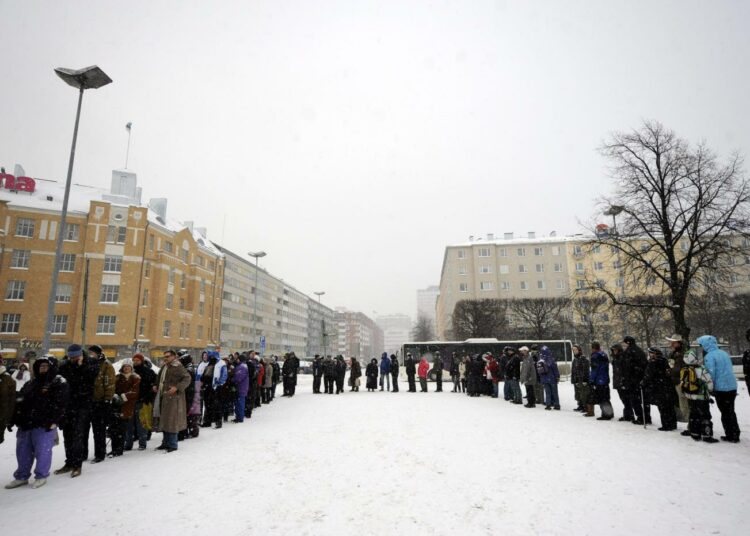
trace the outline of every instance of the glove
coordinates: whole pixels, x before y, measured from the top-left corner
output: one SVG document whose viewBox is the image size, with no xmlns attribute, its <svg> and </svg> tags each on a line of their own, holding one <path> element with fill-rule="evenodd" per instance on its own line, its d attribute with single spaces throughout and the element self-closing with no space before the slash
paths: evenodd
<svg viewBox="0 0 750 536">
<path fill-rule="evenodd" d="M 12 432 L 13 426 L 12 424 L 8 424 L 6 427 L 6 428 L 8 432 Z"/>
</svg>

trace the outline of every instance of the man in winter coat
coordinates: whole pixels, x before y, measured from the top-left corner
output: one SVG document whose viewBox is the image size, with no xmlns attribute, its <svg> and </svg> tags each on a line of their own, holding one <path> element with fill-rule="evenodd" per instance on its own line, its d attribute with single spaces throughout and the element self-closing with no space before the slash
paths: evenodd
<svg viewBox="0 0 750 536">
<path fill-rule="evenodd" d="M 16 394 L 16 383 L 8 372 L 1 357 L 0 356 L 0 444 L 4 443 L 4 435 L 6 428 L 11 425 L 14 413 Z"/>
<path fill-rule="evenodd" d="M 390 391 L 390 360 L 386 352 L 383 352 L 381 356 L 380 365 L 380 391 L 383 391 L 386 386 L 388 391 Z"/>
<path fill-rule="evenodd" d="M 31 487 L 37 488 L 45 484 L 51 467 L 52 451 L 57 435 L 57 429 L 64 415 L 68 399 L 68 385 L 64 378 L 57 373 L 56 358 L 49 356 L 36 359 L 33 365 L 34 378 L 25 384 L 17 396 L 13 420 L 13 424 L 17 427 L 16 446 L 17 469 L 14 474 L 14 480 L 5 486 L 6 489 L 13 489 L 27 484 L 31 474 L 32 466 L 36 460 L 34 471 L 35 480 Z"/>
<path fill-rule="evenodd" d="M 408 382 L 409 387 L 408 390 L 410 392 L 416 392 L 416 364 L 411 353 L 407 353 L 407 355 L 404 364 Z"/>
<path fill-rule="evenodd" d="M 526 393 L 527 403 L 525 407 L 530 408 L 534 408 L 536 404 L 535 390 L 534 388 L 537 382 L 537 375 L 534 361 L 527 346 L 522 346 L 519 350 L 522 358 L 520 382 L 524 384 Z"/>
<path fill-rule="evenodd" d="M 66 459 L 64 466 L 55 471 L 56 475 L 68 473 L 74 478 L 80 475 L 83 461 L 87 458 L 88 441 L 94 385 L 99 371 L 96 363 L 84 356 L 80 345 L 72 344 L 67 349 L 67 358 L 60 367 L 59 373 L 66 381 L 69 388 L 69 399 L 62 426 Z"/>
<path fill-rule="evenodd" d="M 670 348 L 670 352 L 668 358 L 671 363 L 671 376 L 676 395 L 675 399 L 677 403 L 676 412 L 678 422 L 688 422 L 689 407 L 688 400 L 682 392 L 680 385 L 680 372 L 684 363 L 684 343 L 680 334 L 675 334 L 671 337 L 667 338 Z"/>
<path fill-rule="evenodd" d="M 204 403 L 204 418 L 201 427 L 210 427 L 215 424 L 216 428 L 222 428 L 222 412 L 221 403 L 219 397 L 219 388 L 226 382 L 228 375 L 226 368 L 217 351 L 208 351 L 208 365 L 204 368 L 201 380 L 201 386 Z"/>
<path fill-rule="evenodd" d="M 377 388 L 378 366 L 377 360 L 374 357 L 367 366 L 365 371 L 366 377 L 366 388 L 368 392 L 374 392 Z"/>
<path fill-rule="evenodd" d="M 643 379 L 644 403 L 656 405 L 659 411 L 662 425 L 658 430 L 662 431 L 671 431 L 676 430 L 676 415 L 674 405 L 674 387 L 672 381 L 671 370 L 668 362 L 659 348 L 651 347 L 648 351 L 649 357 Z"/>
<path fill-rule="evenodd" d="M 624 383 L 623 378 L 624 351 L 621 344 L 617 343 L 610 348 L 610 354 L 612 366 L 612 387 L 616 390 L 623 405 L 623 416 L 617 420 L 623 422 L 632 422 L 634 419 L 634 412 L 627 392 L 623 387 Z"/>
<path fill-rule="evenodd" d="M 734 404 L 737 392 L 737 383 L 733 371 L 731 359 L 727 353 L 719 348 L 716 338 L 710 335 L 703 335 L 696 340 L 704 350 L 704 363 L 713 381 L 713 393 L 719 410 L 721 414 L 721 420 L 725 435 L 720 440 L 737 444 L 740 440 L 740 431 L 734 408 Z"/>
<path fill-rule="evenodd" d="M 433 368 L 435 372 L 436 378 L 436 388 L 435 392 L 442 392 L 442 387 L 443 373 L 444 365 L 442 357 L 439 351 L 436 351 L 433 358 L 434 360 L 433 364 Z"/>
<path fill-rule="evenodd" d="M 560 374 L 554 357 L 550 348 L 546 346 L 542 346 L 540 350 L 540 358 L 536 365 L 542 383 L 545 391 L 545 410 L 550 410 L 554 407 L 555 410 L 561 410 L 560 405 L 558 391 L 558 385 Z"/>
<path fill-rule="evenodd" d="M 296 387 L 298 370 L 299 370 L 299 361 L 293 352 L 285 355 L 283 365 L 281 370 L 283 378 L 284 390 L 284 394 L 281 396 L 286 396 L 290 397 L 294 396 Z"/>
<path fill-rule="evenodd" d="M 609 378 L 609 360 L 607 355 L 601 348 L 601 344 L 594 340 L 591 344 L 592 353 L 590 359 L 589 383 L 591 390 L 589 394 L 590 398 L 586 400 L 586 416 L 594 416 L 594 405 L 597 404 L 601 406 L 601 416 L 596 420 L 611 420 L 614 416 L 613 410 L 610 399 Z"/>
<path fill-rule="evenodd" d="M 390 368 L 390 374 L 392 378 L 393 392 L 398 392 L 399 390 L 398 384 L 399 370 L 399 363 L 396 355 L 391 355 L 390 358 L 391 365 Z"/>
<path fill-rule="evenodd" d="M 98 463 L 104 460 L 106 455 L 107 429 L 113 421 L 112 399 L 115 393 L 115 373 L 114 368 L 103 353 L 102 347 L 92 344 L 88 349 L 90 357 L 96 364 L 98 371 L 95 381 L 92 401 L 91 424 L 94 441 L 94 458 L 91 463 Z"/>
<path fill-rule="evenodd" d="M 233 381 L 236 390 L 235 411 L 235 418 L 231 421 L 237 423 L 243 423 L 245 416 L 245 404 L 249 389 L 250 380 L 249 375 L 249 370 L 244 356 L 240 356 L 240 360 L 234 370 Z"/>
<path fill-rule="evenodd" d="M 149 417 L 152 413 L 153 404 L 155 395 L 153 390 L 156 380 L 156 375 L 152 368 L 148 365 L 141 353 L 135 353 L 132 359 L 134 371 L 140 378 L 138 399 L 135 404 L 132 420 L 132 426 L 127 428 L 125 440 L 125 450 L 131 450 L 136 436 L 138 440 L 138 450 L 145 450 L 147 446 L 148 437 L 151 430 L 151 422 Z"/>
<path fill-rule="evenodd" d="M 315 354 L 312 364 L 313 384 L 313 394 L 320 394 L 321 380 L 323 376 L 323 360 L 319 354 Z"/>
<path fill-rule="evenodd" d="M 622 340 L 625 347 L 623 352 L 622 371 L 622 388 L 628 398 L 636 418 L 633 423 L 637 425 L 651 424 L 650 409 L 648 406 L 644 406 L 644 402 L 642 396 L 642 383 L 647 363 L 647 358 L 645 353 L 636 343 L 635 339 L 631 336 L 627 336 Z"/>
<path fill-rule="evenodd" d="M 532 344 L 530 347 L 530 353 L 535 366 L 535 370 L 537 377 L 537 381 L 534 387 L 534 391 L 536 403 L 543 404 L 544 402 L 544 390 L 539 373 L 538 372 L 536 366 L 539 360 L 539 352 L 538 345 Z"/>
<path fill-rule="evenodd" d="M 454 352 L 452 357 L 450 369 L 450 373 L 451 379 L 453 383 L 453 387 L 452 392 L 461 392 L 460 373 L 460 365 L 461 361 Z"/>
<path fill-rule="evenodd" d="M 592 413 L 594 412 L 588 412 L 586 406 L 589 406 L 589 399 L 590 391 L 589 387 L 590 365 L 589 359 L 583 354 L 581 346 L 576 343 L 573 347 L 573 358 L 571 366 L 571 382 L 574 387 L 574 393 L 575 399 L 578 405 L 573 411 Z"/>
<path fill-rule="evenodd" d="M 334 394 L 334 386 L 336 375 L 336 366 L 331 356 L 327 355 L 323 362 L 324 386 L 324 390 L 326 394 Z"/>
<path fill-rule="evenodd" d="M 505 383 L 509 386 L 509 390 L 511 395 L 511 402 L 515 404 L 522 404 L 522 393 L 520 387 L 520 376 L 521 360 L 515 349 L 511 349 L 508 361 L 507 362 L 505 372 Z"/>
<path fill-rule="evenodd" d="M 420 361 L 418 368 L 418 374 L 421 388 L 421 392 L 428 392 L 427 383 L 427 377 L 429 369 L 429 364 L 425 356 L 423 355 Z"/>
<path fill-rule="evenodd" d="M 336 359 L 335 365 L 336 383 L 336 395 L 344 392 L 345 377 L 347 366 L 342 355 L 338 355 Z"/>
<path fill-rule="evenodd" d="M 278 363 L 278 356 L 273 356 L 271 364 L 271 391 L 270 395 L 271 400 L 275 399 L 276 388 L 281 379 L 281 369 Z M 294 369 L 293 382 L 291 386 L 292 392 L 292 397 L 296 389 L 297 377 L 299 366 L 299 360 L 292 353 L 292 363 L 296 368 Z"/>
<path fill-rule="evenodd" d="M 168 453 L 178 450 L 177 433 L 187 427 L 187 414 L 184 391 L 190 383 L 191 379 L 189 374 L 178 360 L 176 353 L 172 350 L 166 350 L 163 356 L 163 365 L 158 375 L 156 388 L 159 412 L 159 428 L 163 434 L 163 442 L 156 450 L 164 450 Z"/>
<path fill-rule="evenodd" d="M 352 357 L 351 359 L 350 372 L 350 381 L 351 391 L 358 392 L 361 381 L 362 372 L 360 363 L 356 358 Z"/>
<path fill-rule="evenodd" d="M 709 373 L 703 365 L 703 360 L 691 348 L 683 355 L 683 366 L 681 372 L 681 390 L 688 400 L 689 406 L 689 415 L 688 428 L 681 432 L 682 436 L 692 437 L 695 441 L 703 441 L 707 443 L 719 443 L 713 436 L 713 428 L 710 407 L 710 396 L 713 389 L 713 381 Z"/>
</svg>

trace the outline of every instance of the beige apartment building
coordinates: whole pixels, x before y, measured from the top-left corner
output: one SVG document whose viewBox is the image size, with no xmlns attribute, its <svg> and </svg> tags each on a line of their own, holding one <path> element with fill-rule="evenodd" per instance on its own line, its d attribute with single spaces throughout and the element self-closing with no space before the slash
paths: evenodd
<svg viewBox="0 0 750 536">
<path fill-rule="evenodd" d="M 110 190 L 74 184 L 71 190 L 58 283 L 51 340 L 58 353 L 72 342 L 101 345 L 109 357 L 128 355 L 135 351 L 158 352 L 167 348 L 184 348 L 196 350 L 217 345 L 220 337 L 220 318 L 224 257 L 205 237 L 205 231 L 167 218 L 167 199 L 155 199 L 147 207 L 142 204 L 135 174 L 127 171 L 113 171 Z M 46 314 L 65 184 L 47 180 L 24 178 L 25 189 L 17 189 L 18 178 L 4 173 L 0 191 L 0 287 L 4 293 L 0 302 L 0 343 L 4 355 L 12 357 L 30 350 L 40 351 L 46 327 Z"/>
</svg>

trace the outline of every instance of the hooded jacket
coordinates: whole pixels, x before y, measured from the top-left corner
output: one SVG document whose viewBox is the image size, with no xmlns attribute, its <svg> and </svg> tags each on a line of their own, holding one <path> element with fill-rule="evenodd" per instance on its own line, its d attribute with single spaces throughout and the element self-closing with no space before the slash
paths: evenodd
<svg viewBox="0 0 750 536">
<path fill-rule="evenodd" d="M 427 378 L 427 376 L 429 369 L 429 364 L 426 358 L 422 358 L 422 359 L 419 364 L 418 369 L 418 376 L 421 378 Z"/>
<path fill-rule="evenodd" d="M 243 397 L 247 396 L 249 389 L 249 382 L 250 382 L 248 366 L 244 362 L 240 362 L 234 369 L 233 382 L 236 387 L 238 396 Z"/>
<path fill-rule="evenodd" d="M 545 374 L 540 374 L 540 380 L 542 384 L 553 384 L 558 382 L 560 376 L 558 367 L 550 349 L 546 346 L 542 346 L 540 350 L 540 359 L 544 361 L 547 370 Z"/>
<path fill-rule="evenodd" d="M 35 428 L 43 428 L 48 429 L 54 425 L 60 425 L 65 413 L 69 394 L 68 383 L 58 372 L 56 364 L 49 360 L 39 359 L 33 364 L 34 378 L 25 384 L 16 397 L 15 410 L 13 422 L 21 430 L 29 430 Z M 45 361 L 49 363 L 49 368 L 46 374 L 42 375 L 39 371 L 41 363 Z"/>
<path fill-rule="evenodd" d="M 214 351 L 208 352 L 209 362 L 213 359 L 216 360 L 213 371 L 213 379 L 212 386 L 214 390 L 225 384 L 228 378 L 228 372 L 226 364 L 221 358 L 218 352 Z"/>
<path fill-rule="evenodd" d="M 719 348 L 716 338 L 710 335 L 705 335 L 698 338 L 697 341 L 701 346 L 705 352 L 704 361 L 704 365 L 713 380 L 714 391 L 724 392 L 737 390 L 737 383 L 734 374 L 731 360 L 728 354 Z"/>
<path fill-rule="evenodd" d="M 381 357 L 380 366 L 380 374 L 382 375 L 389 374 L 390 372 L 390 367 L 391 363 L 389 357 L 388 359 L 387 353 L 384 352 Z"/>
<path fill-rule="evenodd" d="M 688 369 L 693 368 L 698 381 L 703 388 L 700 393 L 692 394 L 683 392 L 682 394 L 688 399 L 695 400 L 709 400 L 710 394 L 714 389 L 714 384 L 710 374 L 703 365 L 702 359 L 697 356 L 695 352 L 689 350 L 683 357 L 683 369 Z M 687 370 L 681 372 L 683 375 Z"/>
<path fill-rule="evenodd" d="M 610 381 L 609 374 L 609 360 L 607 355 L 604 351 L 600 350 L 591 354 L 590 361 L 590 365 L 589 382 L 595 386 L 608 386 Z"/>
<path fill-rule="evenodd" d="M 533 358 L 530 354 L 526 354 L 523 358 L 522 362 L 521 369 L 520 381 L 525 385 L 537 385 L 537 376 L 535 368 L 535 364 Z"/>
</svg>

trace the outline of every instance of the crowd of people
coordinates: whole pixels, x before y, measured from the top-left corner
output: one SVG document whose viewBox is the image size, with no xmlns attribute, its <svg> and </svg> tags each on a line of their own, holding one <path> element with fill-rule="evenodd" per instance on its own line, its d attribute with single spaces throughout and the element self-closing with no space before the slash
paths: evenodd
<svg viewBox="0 0 750 536">
<path fill-rule="evenodd" d="M 33 471 L 35 477 L 30 487 L 37 488 L 45 484 L 51 469 L 53 447 L 58 443 L 61 430 L 66 462 L 53 474 L 77 477 L 82 474 L 83 462 L 89 459 L 89 435 L 93 435 L 94 452 L 90 463 L 98 463 L 121 456 L 134 448 L 145 451 L 153 432 L 162 432 L 162 440 L 156 450 L 168 453 L 177 452 L 179 441 L 199 437 L 201 427 L 221 428 L 225 422 L 240 423 L 252 417 L 254 411 L 274 400 L 279 382 L 283 385 L 283 396 L 294 397 L 300 364 L 294 353 L 285 354 L 280 365 L 277 356 L 262 358 L 255 352 L 235 353 L 222 358 L 217 351 L 204 351 L 197 365 L 187 352 L 164 351 L 160 369 L 140 353 L 116 363 L 119 370 L 104 356 L 101 347 L 92 344 L 86 351 L 78 344 L 69 346 L 61 363 L 52 355 L 37 356 L 27 353 L 27 360 L 9 372 L 0 360 L 0 441 L 4 441 L 4 432 L 16 429 L 16 447 L 17 469 L 5 489 L 14 489 L 28 484 Z"/>
<path fill-rule="evenodd" d="M 27 354 L 27 361 L 8 371 L 0 359 L 0 444 L 15 427 L 17 468 L 6 490 L 28 485 L 33 469 L 35 489 L 45 484 L 51 470 L 52 450 L 62 432 L 66 463 L 53 473 L 81 476 L 83 462 L 89 459 L 89 434 L 93 434 L 93 464 L 121 456 L 135 447 L 145 451 L 153 432 L 162 432 L 162 441 L 155 449 L 167 453 L 176 452 L 180 441 L 199 437 L 201 427 L 221 428 L 225 422 L 240 423 L 252 417 L 254 411 L 275 399 L 278 383 L 283 385 L 283 396 L 294 397 L 301 363 L 294 353 L 284 355 L 281 364 L 276 356 L 263 358 L 255 351 L 220 356 L 217 351 L 204 351 L 196 365 L 188 352 L 164 351 L 160 369 L 140 353 L 112 365 L 97 344 L 86 349 L 73 343 L 60 364 L 54 356 Z M 578 411 L 585 417 L 595 417 L 595 406 L 602 410 L 597 420 L 614 420 L 609 388 L 616 390 L 624 409 L 619 421 L 646 426 L 651 424 L 651 406 L 657 406 L 663 432 L 676 431 L 678 422 L 688 423 L 681 435 L 714 444 L 711 404 L 717 405 L 724 431 L 721 441 L 739 443 L 740 431 L 734 408 L 738 388 L 731 360 L 712 335 L 697 338 L 702 354 L 695 351 L 677 334 L 667 339 L 670 349 L 668 356 L 657 346 L 644 351 L 630 335 L 610 347 L 607 354 L 599 342 L 592 342 L 588 357 L 580 345 L 574 345 L 570 376 Z M 417 392 L 417 378 L 422 392 L 428 392 L 428 378 L 434 379 L 436 392 L 442 392 L 444 367 L 451 377 L 454 393 L 500 398 L 500 383 L 504 400 L 530 409 L 542 404 L 546 410 L 561 410 L 558 388 L 561 373 L 550 347 L 531 345 L 516 349 L 507 345 L 499 357 L 488 353 L 444 358 L 438 353 L 417 358 L 408 352 L 402 361 L 410 392 Z M 348 371 L 351 392 L 359 392 L 363 371 L 357 359 L 316 355 L 312 363 L 313 394 L 343 394 Z M 367 391 L 399 391 L 400 364 L 397 356 L 383 353 L 379 362 L 373 358 L 364 369 Z M 744 377 L 750 391 L 750 349 L 743 356 Z M 750 343 L 750 328 L 745 335 Z"/>
</svg>

